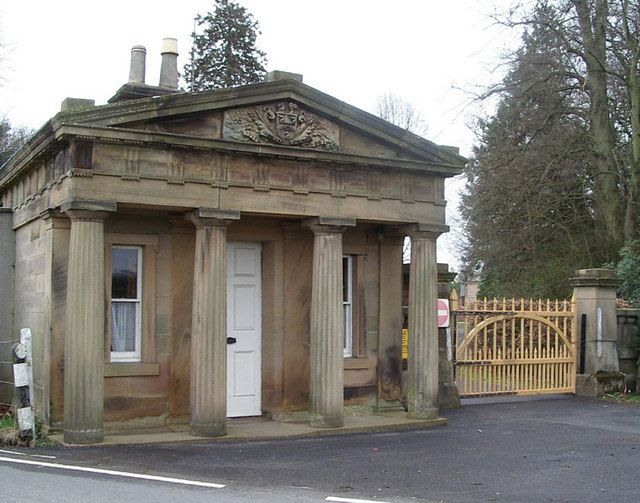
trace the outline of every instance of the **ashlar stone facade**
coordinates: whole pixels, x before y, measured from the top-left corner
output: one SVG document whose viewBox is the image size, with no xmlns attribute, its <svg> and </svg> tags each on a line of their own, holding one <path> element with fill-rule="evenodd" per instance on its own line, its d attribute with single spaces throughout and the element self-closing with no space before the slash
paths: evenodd
<svg viewBox="0 0 640 503">
<path fill-rule="evenodd" d="M 264 414 L 276 419 L 304 411 L 314 427 L 340 427 L 345 404 L 381 408 L 398 405 L 401 397 L 402 244 L 405 234 L 413 238 L 409 315 L 411 346 L 408 374 L 408 415 L 417 418 L 438 417 L 438 355 L 436 319 L 436 237 L 445 230 L 444 179 L 459 173 L 465 161 L 454 148 L 435 145 L 291 78 L 228 89 L 118 100 L 112 104 L 67 110 L 50 119 L 0 172 L 1 242 L 13 242 L 14 257 L 0 267 L 15 267 L 15 276 L 1 272 L 15 284 L 13 332 L 28 324 L 34 335 L 37 413 L 48 426 L 63 429 L 67 442 L 86 443 L 101 441 L 105 422 L 153 418 L 157 421 L 188 421 L 196 435 L 224 435 L 231 399 L 249 415 Z M 255 335 L 254 349 L 228 352 L 250 332 Z"/>
</svg>

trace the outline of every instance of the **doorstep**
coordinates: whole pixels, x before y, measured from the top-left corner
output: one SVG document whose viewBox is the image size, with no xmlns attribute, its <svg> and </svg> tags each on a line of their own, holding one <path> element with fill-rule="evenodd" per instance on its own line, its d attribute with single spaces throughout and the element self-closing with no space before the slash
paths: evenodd
<svg viewBox="0 0 640 503">
<path fill-rule="evenodd" d="M 405 412 L 388 412 L 372 415 L 348 416 L 344 418 L 344 425 L 339 428 L 313 428 L 306 422 L 278 422 L 259 417 L 250 418 L 229 419 L 227 425 L 227 435 L 220 437 L 201 437 L 189 435 L 188 425 L 180 426 L 178 425 L 167 427 L 133 431 L 119 432 L 106 430 L 103 443 L 91 445 L 124 445 L 175 442 L 214 441 L 215 442 L 265 440 L 329 436 L 357 433 L 395 431 L 427 428 L 446 425 L 448 421 L 444 418 L 439 418 L 428 420 L 416 420 L 407 418 Z M 51 441 L 64 445 L 71 445 L 64 443 L 62 433 L 48 436 Z"/>
</svg>

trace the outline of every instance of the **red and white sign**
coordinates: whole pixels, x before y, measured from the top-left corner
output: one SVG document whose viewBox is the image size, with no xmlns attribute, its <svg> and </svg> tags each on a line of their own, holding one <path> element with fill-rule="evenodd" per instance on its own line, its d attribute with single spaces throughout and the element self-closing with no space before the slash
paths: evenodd
<svg viewBox="0 0 640 503">
<path fill-rule="evenodd" d="M 448 328 L 450 323 L 449 303 L 449 299 L 438 299 L 437 304 L 437 312 L 438 328 Z"/>
</svg>

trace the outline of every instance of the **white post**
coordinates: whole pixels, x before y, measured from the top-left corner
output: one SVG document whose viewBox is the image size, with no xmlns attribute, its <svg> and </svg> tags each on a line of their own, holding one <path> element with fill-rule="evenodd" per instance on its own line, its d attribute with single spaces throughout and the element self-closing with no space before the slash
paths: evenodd
<svg viewBox="0 0 640 503">
<path fill-rule="evenodd" d="M 14 380 L 14 386 L 16 390 L 17 399 L 16 414 L 21 438 L 27 431 L 31 431 L 33 442 L 36 438 L 34 408 L 33 372 L 32 363 L 32 335 L 29 328 L 24 328 L 20 330 L 20 343 L 14 345 L 13 350 L 16 358 L 16 362 L 13 366 Z"/>
</svg>

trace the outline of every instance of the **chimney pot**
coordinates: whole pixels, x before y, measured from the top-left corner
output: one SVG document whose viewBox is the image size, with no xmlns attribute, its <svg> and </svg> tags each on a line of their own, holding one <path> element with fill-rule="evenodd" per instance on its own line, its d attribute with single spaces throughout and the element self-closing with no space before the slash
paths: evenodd
<svg viewBox="0 0 640 503">
<path fill-rule="evenodd" d="M 178 39 L 172 38 L 164 38 L 163 41 L 162 49 L 161 54 L 170 53 L 177 55 L 178 55 L 177 40 Z"/>
<path fill-rule="evenodd" d="M 177 60 L 178 54 L 177 43 L 177 39 L 173 38 L 165 38 L 163 41 L 161 55 L 162 53 L 162 58 L 160 75 L 159 86 L 167 88 L 176 89 L 178 88 L 178 77 Z"/>
<path fill-rule="evenodd" d="M 129 83 L 145 83 L 146 49 L 143 45 L 134 45 L 131 50 L 131 57 L 130 68 Z"/>
</svg>

